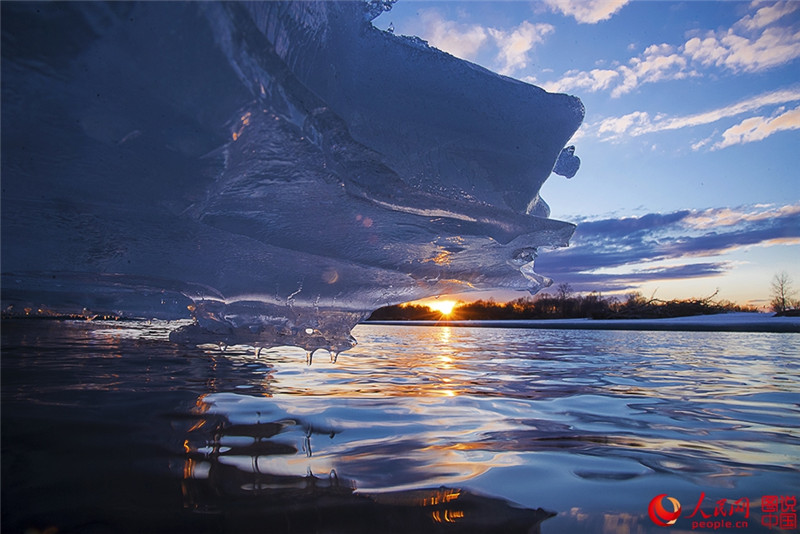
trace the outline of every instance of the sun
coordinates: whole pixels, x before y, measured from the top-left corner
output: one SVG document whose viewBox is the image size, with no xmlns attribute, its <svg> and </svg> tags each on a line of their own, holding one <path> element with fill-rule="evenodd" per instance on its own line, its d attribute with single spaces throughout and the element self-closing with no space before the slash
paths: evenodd
<svg viewBox="0 0 800 534">
<path fill-rule="evenodd" d="M 457 302 L 450 300 L 438 300 L 434 301 L 426 302 L 425 305 L 432 310 L 440 312 L 443 315 L 450 315 L 452 312 Z"/>
</svg>

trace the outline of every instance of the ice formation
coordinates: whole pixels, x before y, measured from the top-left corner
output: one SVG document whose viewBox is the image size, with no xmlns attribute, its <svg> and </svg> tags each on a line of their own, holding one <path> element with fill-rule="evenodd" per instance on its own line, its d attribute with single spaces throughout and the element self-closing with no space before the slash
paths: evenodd
<svg viewBox="0 0 800 534">
<path fill-rule="evenodd" d="M 579 163 L 567 143 L 583 119 L 583 106 L 576 97 L 554 93 L 498 75 L 428 46 L 424 41 L 377 30 L 370 21 L 392 2 L 160 3 L 2 3 L 2 284 L 4 313 L 103 313 L 142 317 L 196 317 L 196 324 L 174 333 L 177 341 L 291 345 L 337 352 L 353 345 L 350 329 L 376 307 L 448 292 L 494 288 L 538 289 L 550 281 L 533 271 L 538 248 L 566 246 L 575 226 L 551 219 L 538 190 L 552 172 L 573 176 Z"/>
</svg>

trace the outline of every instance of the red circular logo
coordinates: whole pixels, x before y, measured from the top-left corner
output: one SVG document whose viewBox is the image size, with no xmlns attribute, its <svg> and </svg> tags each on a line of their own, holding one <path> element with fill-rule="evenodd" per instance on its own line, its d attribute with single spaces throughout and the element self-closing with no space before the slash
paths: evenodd
<svg viewBox="0 0 800 534">
<path fill-rule="evenodd" d="M 664 527 L 673 525 L 680 515 L 681 509 L 679 501 L 673 497 L 669 497 L 665 494 L 660 494 L 651 500 L 649 504 L 648 511 L 650 518 L 656 525 Z M 664 497 L 672 504 L 673 511 L 667 511 L 663 504 Z"/>
</svg>

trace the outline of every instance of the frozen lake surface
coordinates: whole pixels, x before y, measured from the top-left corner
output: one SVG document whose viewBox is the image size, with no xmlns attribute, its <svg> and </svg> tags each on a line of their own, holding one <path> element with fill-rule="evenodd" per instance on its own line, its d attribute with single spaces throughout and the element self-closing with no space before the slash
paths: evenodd
<svg viewBox="0 0 800 534">
<path fill-rule="evenodd" d="M 663 493 L 681 503 L 681 513 L 670 532 L 690 532 L 695 521 L 732 521 L 714 532 L 770 532 L 763 524 L 781 518 L 769 511 L 770 497 L 795 497 L 800 489 L 800 333 L 773 333 L 563 330 L 359 325 L 353 333 L 360 343 L 333 362 L 320 350 L 309 367 L 300 348 L 274 348 L 256 353 L 245 346 L 186 348 L 167 341 L 173 322 L 4 321 L 2 331 L 2 522 L 5 533 L 55 527 L 60 532 L 666 532 L 647 516 L 651 500 Z"/>
</svg>

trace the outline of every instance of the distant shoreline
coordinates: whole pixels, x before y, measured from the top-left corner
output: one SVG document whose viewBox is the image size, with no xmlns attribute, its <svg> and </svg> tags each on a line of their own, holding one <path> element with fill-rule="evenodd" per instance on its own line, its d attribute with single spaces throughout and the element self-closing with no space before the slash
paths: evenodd
<svg viewBox="0 0 800 534">
<path fill-rule="evenodd" d="M 800 333 L 800 317 L 776 317 L 772 314 L 762 313 L 734 312 L 721 314 L 654 319 L 590 319 L 586 318 L 570 319 L 466 320 L 372 320 L 362 321 L 359 325 L 414 326 L 443 326 L 452 327 L 581 330 L 654 331 L 722 332 L 781 333 Z M 4 315 L 2 319 L 3 323 L 12 323 L 16 321 L 70 321 L 91 323 L 95 317 L 57 316 L 14 316 Z M 110 321 L 142 321 L 147 319 L 126 317 L 101 317 L 95 319 Z"/>
<path fill-rule="evenodd" d="M 765 333 L 800 333 L 800 317 L 775 317 L 771 314 L 737 313 L 657 319 L 556 319 L 516 320 L 450 320 L 428 321 L 423 320 L 393 321 L 384 320 L 366 321 L 359 324 L 370 325 L 415 326 L 432 326 L 498 328 L 552 329 L 567 330 L 606 330 L 651 331 L 740 332 Z"/>
</svg>

